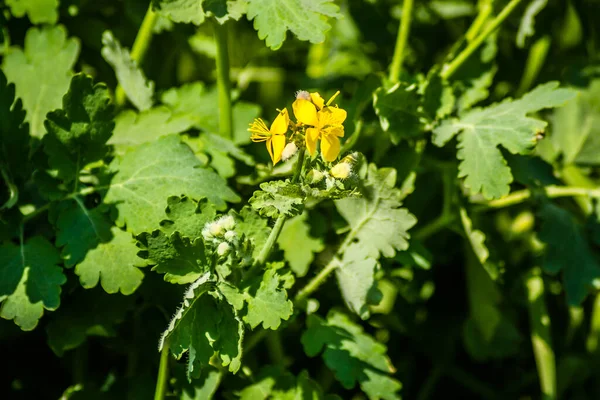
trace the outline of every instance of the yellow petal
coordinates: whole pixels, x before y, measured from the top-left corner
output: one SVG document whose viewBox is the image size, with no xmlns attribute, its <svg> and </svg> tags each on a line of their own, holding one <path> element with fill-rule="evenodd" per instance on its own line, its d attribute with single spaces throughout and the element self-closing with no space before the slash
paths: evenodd
<svg viewBox="0 0 600 400">
<path fill-rule="evenodd" d="M 289 121 L 289 116 L 288 112 L 285 107 L 279 114 L 274 121 L 271 126 L 270 130 L 271 134 L 276 135 L 282 135 L 286 133 L 288 129 Z"/>
<path fill-rule="evenodd" d="M 301 99 L 296 99 L 293 104 L 293 110 L 294 114 L 299 122 L 307 125 L 316 126 L 318 123 L 317 115 L 317 111 L 315 105 L 311 102 L 307 100 Z"/>
<path fill-rule="evenodd" d="M 334 161 L 338 157 L 340 150 L 340 142 L 337 136 L 329 135 L 322 135 L 321 140 L 321 154 L 324 160 L 329 162 Z"/>
<path fill-rule="evenodd" d="M 325 104 L 324 105 L 324 100 L 318 92 L 313 92 L 315 93 L 310 93 L 310 97 L 313 103 L 317 108 L 319 110 L 323 108 Z"/>
<path fill-rule="evenodd" d="M 336 107 L 328 107 L 327 110 L 331 113 L 330 118 L 330 124 L 335 125 L 333 124 L 337 124 L 342 125 L 345 120 L 347 116 L 347 112 L 344 110 L 340 108 Z"/>
<path fill-rule="evenodd" d="M 313 156 L 316 150 L 316 146 L 319 135 L 319 130 L 315 128 L 308 128 L 306 131 L 305 137 L 307 149 L 312 157 L 312 154 Z"/>
<path fill-rule="evenodd" d="M 270 156 L 274 163 L 274 156 L 272 146 L 273 136 L 266 139 L 266 147 Z"/>
<path fill-rule="evenodd" d="M 272 160 L 274 165 L 281 160 L 282 153 L 286 145 L 286 139 L 284 135 L 276 135 L 272 137 L 272 139 L 271 144 L 272 142 L 273 151 L 271 155 Z"/>
<path fill-rule="evenodd" d="M 321 131 L 323 135 L 331 136 L 344 137 L 344 129 L 343 125 L 332 125 L 334 126 L 329 126 Z"/>
</svg>

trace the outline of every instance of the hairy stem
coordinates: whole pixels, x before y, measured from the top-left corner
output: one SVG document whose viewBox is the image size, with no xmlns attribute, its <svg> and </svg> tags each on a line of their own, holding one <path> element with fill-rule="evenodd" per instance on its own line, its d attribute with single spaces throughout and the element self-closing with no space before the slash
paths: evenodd
<svg viewBox="0 0 600 400">
<path fill-rule="evenodd" d="M 335 256 L 313 279 L 296 294 L 294 301 L 294 306 L 299 305 L 309 296 L 318 289 L 321 284 L 325 282 L 329 275 L 338 268 L 339 264 L 339 260 Z"/>
<path fill-rule="evenodd" d="M 540 386 L 542 394 L 542 399 L 547 400 L 557 399 L 556 368 L 555 357 L 551 342 L 550 320 L 544 299 L 544 285 L 540 269 L 536 268 L 526 280 L 526 285 L 528 293 L 528 300 L 531 335 L 531 339 L 540 382 Z"/>
<path fill-rule="evenodd" d="M 167 384 L 168 376 L 169 349 L 169 344 L 166 340 L 161 351 L 160 361 L 159 368 L 156 385 L 155 392 L 154 400 L 163 400 L 165 396 Z"/>
<path fill-rule="evenodd" d="M 153 28 L 159 15 L 152 10 L 152 4 L 150 4 L 144 18 L 136 37 L 130 55 L 132 59 L 140 65 L 146 53 L 153 35 Z M 118 85 L 115 92 L 115 104 L 120 107 L 124 105 L 126 101 L 126 95 L 121 85 Z"/>
<path fill-rule="evenodd" d="M 222 25 L 213 20 L 214 35 L 217 51 L 216 61 L 217 79 L 219 114 L 219 131 L 222 136 L 231 139 L 233 138 L 233 122 L 231 94 L 230 67 L 228 49 L 228 27 L 226 23 Z"/>
<path fill-rule="evenodd" d="M 402 15 L 399 27 L 393 58 L 390 66 L 389 81 L 393 84 L 397 83 L 399 80 L 405 54 L 405 50 L 410 28 L 412 16 L 413 0 L 404 0 L 403 2 Z"/>
<path fill-rule="evenodd" d="M 520 3 L 523 0 L 511 0 L 506 6 L 489 24 L 482 33 L 469 43 L 465 49 L 455 57 L 453 61 L 443 67 L 440 75 L 443 79 L 447 79 L 454 74 L 457 70 L 478 48 L 501 24 Z"/>
</svg>

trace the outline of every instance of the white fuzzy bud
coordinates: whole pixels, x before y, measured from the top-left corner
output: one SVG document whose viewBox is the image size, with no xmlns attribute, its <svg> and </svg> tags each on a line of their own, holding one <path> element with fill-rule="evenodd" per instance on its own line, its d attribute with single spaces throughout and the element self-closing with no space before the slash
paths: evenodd
<svg viewBox="0 0 600 400">
<path fill-rule="evenodd" d="M 231 248 L 231 246 L 226 242 L 221 242 L 218 246 L 216 251 L 219 256 L 226 256 L 229 252 Z"/>
<path fill-rule="evenodd" d="M 349 177 L 352 172 L 352 167 L 349 163 L 341 162 L 331 168 L 330 173 L 332 176 L 338 179 L 345 179 Z"/>
<path fill-rule="evenodd" d="M 282 153 L 281 158 L 283 161 L 286 161 L 292 157 L 298 150 L 298 148 L 294 142 L 289 142 L 285 147 Z"/>
<path fill-rule="evenodd" d="M 231 242 L 235 240 L 237 236 L 236 232 L 232 230 L 230 230 L 225 233 L 224 237 L 226 241 Z"/>
<path fill-rule="evenodd" d="M 216 221 L 212 223 L 211 222 L 208 228 L 211 235 L 217 237 L 222 236 L 225 230 L 222 226 L 218 221 Z"/>
<path fill-rule="evenodd" d="M 310 101 L 311 100 L 310 93 L 307 91 L 302 90 L 298 90 L 295 94 L 296 99 L 302 99 Z"/>
<path fill-rule="evenodd" d="M 307 178 L 310 183 L 317 183 L 324 179 L 324 173 L 318 170 L 314 169 L 310 171 L 309 171 L 307 175 Z"/>
<path fill-rule="evenodd" d="M 221 218 L 217 221 L 222 228 L 226 230 L 233 230 L 235 227 L 236 223 L 234 217 L 230 215 L 228 215 Z"/>
</svg>

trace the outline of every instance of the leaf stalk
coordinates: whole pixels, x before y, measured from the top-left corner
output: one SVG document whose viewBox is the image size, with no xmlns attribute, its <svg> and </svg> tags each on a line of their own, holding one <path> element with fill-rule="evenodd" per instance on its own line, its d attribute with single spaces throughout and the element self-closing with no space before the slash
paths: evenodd
<svg viewBox="0 0 600 400">
<path fill-rule="evenodd" d="M 412 16 L 413 0 L 403 0 L 402 15 L 400 23 L 394 52 L 392 62 L 390 66 L 389 80 L 391 84 L 396 84 L 399 80 L 403 62 L 404 61 L 406 44 L 408 39 Z"/>
</svg>

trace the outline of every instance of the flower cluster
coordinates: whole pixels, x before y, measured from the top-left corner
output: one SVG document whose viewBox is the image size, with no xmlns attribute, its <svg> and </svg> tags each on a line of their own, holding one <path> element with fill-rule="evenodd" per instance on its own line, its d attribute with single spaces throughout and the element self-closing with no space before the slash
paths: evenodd
<svg viewBox="0 0 600 400">
<path fill-rule="evenodd" d="M 269 128 L 263 120 L 259 118 L 250 124 L 251 139 L 255 142 L 266 142 L 266 146 L 274 165 L 281 160 L 290 159 L 300 146 L 305 147 L 312 156 L 317 152 L 317 144 L 320 140 L 320 150 L 323 160 L 330 162 L 336 160 L 340 152 L 340 137 L 344 137 L 344 130 L 343 123 L 347 116 L 347 112 L 332 103 L 339 93 L 339 90 L 326 103 L 318 92 L 298 91 L 292 107 L 296 122 L 291 121 L 287 109 L 280 110 L 278 115 Z"/>
<path fill-rule="evenodd" d="M 236 224 L 235 220 L 232 216 L 228 215 L 219 218 L 212 222 L 206 223 L 202 231 L 202 235 L 206 244 L 212 244 L 216 249 L 217 254 L 221 257 L 226 256 L 237 243 L 237 233 L 234 231 Z"/>
</svg>

